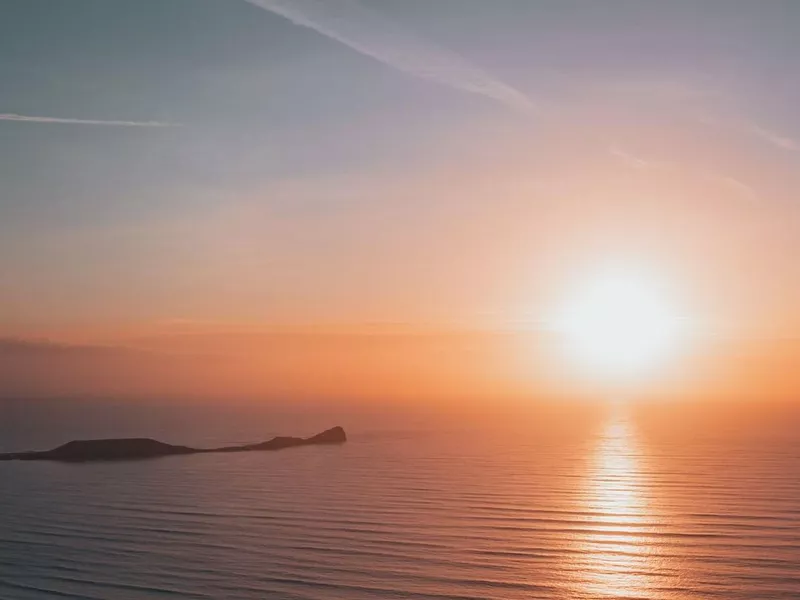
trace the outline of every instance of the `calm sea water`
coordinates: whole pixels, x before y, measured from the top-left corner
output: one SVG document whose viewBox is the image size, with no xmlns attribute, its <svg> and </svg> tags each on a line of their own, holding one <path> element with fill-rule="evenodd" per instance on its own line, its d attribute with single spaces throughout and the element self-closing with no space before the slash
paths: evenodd
<svg viewBox="0 0 800 600">
<path fill-rule="evenodd" d="M 48 448 L 77 437 L 148 436 L 176 443 L 208 445 L 258 441 L 276 434 L 310 434 L 341 423 L 351 437 L 342 447 L 309 447 L 270 453 L 217 454 L 117 463 L 72 464 L 0 462 L 0 599 L 156 600 L 161 599 L 265 599 L 352 600 L 385 598 L 434 599 L 611 598 L 764 600 L 800 598 L 800 411 L 788 408 L 733 409 L 724 407 L 567 406 L 507 411 L 433 411 L 363 408 L 288 409 L 265 406 L 210 406 L 155 403 L 17 401 L 0 403 L 0 451 Z"/>
</svg>

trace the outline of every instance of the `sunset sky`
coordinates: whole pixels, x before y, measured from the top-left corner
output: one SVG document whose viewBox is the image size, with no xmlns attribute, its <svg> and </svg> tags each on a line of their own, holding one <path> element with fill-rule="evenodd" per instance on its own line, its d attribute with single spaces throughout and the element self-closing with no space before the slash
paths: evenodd
<svg viewBox="0 0 800 600">
<path fill-rule="evenodd" d="M 692 323 L 696 352 L 706 340 L 735 340 L 744 351 L 774 356 L 768 373 L 790 373 L 783 345 L 800 336 L 799 197 L 800 183 L 800 3 L 793 0 L 646 1 L 414 0 L 0 0 L 0 319 L 0 337 L 94 344 L 158 338 L 161 352 L 176 331 L 232 340 L 263 330 L 420 331 L 518 332 L 549 337 L 548 318 L 575 286 L 605 264 L 628 263 L 668 283 L 678 313 Z M 19 359 L 16 342 L 7 342 L 4 361 Z M 409 351 L 423 365 L 437 350 Z M 47 393 L 84 388 L 55 385 Z M 518 352 L 511 371 L 522 372 Z"/>
</svg>

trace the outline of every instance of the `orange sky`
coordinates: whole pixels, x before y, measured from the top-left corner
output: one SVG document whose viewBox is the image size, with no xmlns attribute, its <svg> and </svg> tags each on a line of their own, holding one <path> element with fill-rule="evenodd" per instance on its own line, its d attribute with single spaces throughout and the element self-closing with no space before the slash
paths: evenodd
<svg viewBox="0 0 800 600">
<path fill-rule="evenodd" d="M 181 313 L 164 313 L 170 296 L 142 303 L 153 318 L 125 319 L 125 312 L 141 301 L 135 296 L 100 308 L 89 296 L 113 301 L 117 280 L 28 303 L 21 297 L 18 312 L 57 308 L 42 318 L 21 318 L 6 327 L 9 336 L 45 338 L 74 345 L 98 344 L 144 351 L 104 357 L 103 352 L 79 356 L 6 352 L 1 361 L 10 391 L 58 394 L 305 396 L 380 398 L 478 396 L 483 398 L 598 393 L 597 385 L 574 365 L 560 363 L 545 320 L 572 287 L 610 259 L 633 262 L 668 282 L 680 304 L 675 310 L 689 318 L 694 329 L 691 341 L 659 375 L 636 391 L 641 394 L 783 398 L 800 390 L 795 374 L 800 345 L 782 340 L 800 333 L 796 319 L 797 291 L 789 223 L 764 209 L 763 203 L 719 182 L 665 168 L 630 169 L 619 165 L 554 165 L 548 177 L 520 174 L 519 163 L 501 171 L 477 161 L 482 170 L 469 164 L 432 170 L 415 179 L 351 184 L 362 193 L 435 198 L 445 195 L 458 200 L 458 218 L 447 210 L 433 211 L 400 234 L 396 220 L 372 222 L 368 241 L 340 215 L 321 229 L 271 227 L 256 199 L 225 207 L 187 223 L 158 224 L 165 236 L 195 249 L 186 271 L 173 273 L 188 293 Z M 302 236 L 303 251 L 292 255 L 275 250 L 273 233 L 283 237 Z M 72 295 L 79 314 L 59 316 Z"/>
<path fill-rule="evenodd" d="M 475 4 L 469 26 L 444 8 L 395 3 L 398 21 L 352 21 L 344 33 L 335 22 L 299 28 L 281 16 L 241 4 L 198 11 L 192 26 L 207 44 L 177 55 L 175 38 L 154 34 L 149 19 L 178 32 L 186 17 L 178 8 L 130 22 L 122 40 L 113 35 L 119 18 L 60 43 L 52 22 L 21 5 L 9 18 L 7 73 L 44 73 L 41 79 L 14 76 L 1 94 L 0 125 L 9 160 L 0 165 L 4 185 L 0 223 L 0 339 L 52 340 L 70 347 L 2 342 L 0 394 L 48 393 L 291 393 L 332 396 L 572 393 L 593 383 L 556 358 L 547 321 L 571 289 L 609 261 L 630 262 L 667 282 L 676 299 L 675 311 L 692 323 L 691 341 L 649 386 L 687 394 L 792 395 L 800 356 L 791 340 L 800 339 L 796 158 L 795 36 L 776 38 L 764 24 L 788 22 L 780 15 L 742 6 L 706 16 L 669 2 L 596 17 L 591 8 L 519 6 L 513 11 Z M 649 23 L 659 34 L 645 40 L 631 22 Z M 94 71 L 83 70 L 84 56 L 97 57 Z"/>
</svg>

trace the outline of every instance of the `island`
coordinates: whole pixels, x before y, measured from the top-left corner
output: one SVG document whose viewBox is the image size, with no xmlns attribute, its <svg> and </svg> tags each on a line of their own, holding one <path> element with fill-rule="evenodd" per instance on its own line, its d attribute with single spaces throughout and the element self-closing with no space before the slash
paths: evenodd
<svg viewBox="0 0 800 600">
<path fill-rule="evenodd" d="M 148 438 L 128 438 L 81 440 L 72 441 L 47 451 L 34 451 L 0 454 L 0 461 L 19 460 L 44 460 L 70 462 L 134 460 L 176 455 L 208 453 L 270 451 L 302 446 L 341 444 L 347 441 L 344 428 L 337 426 L 308 438 L 288 437 L 276 437 L 260 443 L 212 448 L 194 448 L 186 446 L 174 445 Z"/>
</svg>

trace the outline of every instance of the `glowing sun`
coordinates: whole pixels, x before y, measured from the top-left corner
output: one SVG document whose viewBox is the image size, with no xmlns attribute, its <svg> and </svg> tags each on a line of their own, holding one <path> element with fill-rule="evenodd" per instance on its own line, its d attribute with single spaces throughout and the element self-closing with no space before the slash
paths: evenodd
<svg viewBox="0 0 800 600">
<path fill-rule="evenodd" d="M 616 378 L 638 376 L 662 365 L 680 346 L 686 335 L 685 321 L 676 312 L 668 291 L 660 281 L 636 270 L 621 268 L 611 268 L 596 272 L 576 287 L 553 319 L 553 327 L 561 336 L 568 355 L 599 375 Z"/>
</svg>

